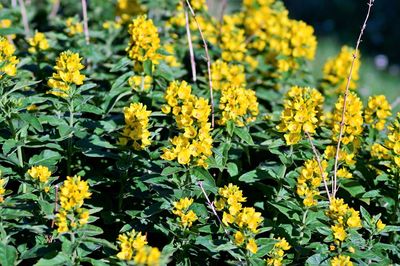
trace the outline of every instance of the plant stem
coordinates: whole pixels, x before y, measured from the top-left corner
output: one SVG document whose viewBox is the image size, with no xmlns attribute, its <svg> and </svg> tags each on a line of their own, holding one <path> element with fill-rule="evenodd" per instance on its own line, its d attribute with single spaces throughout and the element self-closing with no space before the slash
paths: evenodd
<svg viewBox="0 0 400 266">
<path fill-rule="evenodd" d="M 73 143 L 73 134 L 72 132 L 69 138 L 68 137 L 67 156 L 67 175 L 70 176 L 71 174 L 72 155 Z M 69 114 L 70 112 L 69 121 L 69 126 L 72 128 L 74 125 L 74 109 L 73 102 L 72 98 L 69 102 Z"/>
</svg>

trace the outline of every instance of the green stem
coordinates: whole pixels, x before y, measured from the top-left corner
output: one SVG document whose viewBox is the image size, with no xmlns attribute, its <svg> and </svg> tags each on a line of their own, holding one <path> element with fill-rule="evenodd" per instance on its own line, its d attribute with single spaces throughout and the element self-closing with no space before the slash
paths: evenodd
<svg viewBox="0 0 400 266">
<path fill-rule="evenodd" d="M 67 153 L 67 175 L 70 176 L 71 176 L 71 171 L 72 157 L 73 139 L 73 134 L 72 132 L 68 140 Z M 69 111 L 70 115 L 69 120 L 69 126 L 72 128 L 74 125 L 74 109 L 73 102 L 72 98 L 69 102 Z"/>
<path fill-rule="evenodd" d="M 126 169 L 122 175 L 120 175 L 120 189 L 118 197 L 118 211 L 121 212 L 123 204 L 123 195 L 126 183 L 127 175 L 128 171 Z"/>
</svg>

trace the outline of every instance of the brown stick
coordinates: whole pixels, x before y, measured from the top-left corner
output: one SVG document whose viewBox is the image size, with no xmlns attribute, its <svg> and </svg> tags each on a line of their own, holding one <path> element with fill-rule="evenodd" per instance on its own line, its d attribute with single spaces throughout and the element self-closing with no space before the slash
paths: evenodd
<svg viewBox="0 0 400 266">
<path fill-rule="evenodd" d="M 190 29 L 189 20 L 189 16 L 187 11 L 188 10 L 184 8 L 185 18 L 186 30 L 188 42 L 190 57 L 191 66 L 192 72 L 192 76 L 193 82 L 196 82 L 197 78 L 196 71 L 196 66 L 194 54 L 192 41 Z M 184 2 L 182 2 L 183 7 L 185 6 Z"/>
<path fill-rule="evenodd" d="M 51 13 L 49 14 L 49 18 L 53 18 L 57 15 L 60 5 L 60 0 L 55 0 L 52 7 Z"/>
<path fill-rule="evenodd" d="M 90 43 L 90 39 L 88 25 L 87 7 L 87 3 L 86 0 L 82 0 L 82 8 L 84 23 L 84 31 L 86 43 L 88 45 Z"/>
<path fill-rule="evenodd" d="M 313 143 L 312 139 L 309 133 L 307 132 L 305 132 L 311 145 L 313 151 L 315 156 L 318 163 L 319 168 L 321 173 L 322 179 L 323 177 L 323 182 L 326 192 L 328 196 L 329 201 L 331 201 L 331 197 L 327 183 L 325 174 L 322 167 L 322 162 L 318 152 L 316 148 Z"/>
<path fill-rule="evenodd" d="M 12 8 L 18 7 L 17 6 L 17 1 L 15 0 L 11 0 L 11 4 Z"/>
<path fill-rule="evenodd" d="M 352 56 L 353 57 L 348 77 L 347 78 L 346 90 L 345 91 L 343 101 L 343 106 L 340 125 L 340 129 L 338 141 L 336 151 L 334 166 L 334 175 L 332 185 L 332 196 L 335 197 L 338 188 L 337 185 L 337 178 L 338 164 L 340 148 L 341 143 L 342 139 L 345 122 L 345 118 L 347 98 L 348 97 L 349 89 L 350 84 L 355 61 L 357 59 L 357 55 L 361 41 L 362 36 L 366 27 L 370 12 L 374 2 L 374 0 L 369 0 L 368 4 L 368 10 L 358 38 L 355 50 Z"/>
<path fill-rule="evenodd" d="M 21 15 L 24 28 L 25 33 L 25 37 L 29 37 L 30 36 L 30 32 L 29 23 L 25 6 L 24 1 L 25 0 L 18 0 L 20 8 Z"/>
<path fill-rule="evenodd" d="M 204 189 L 202 181 L 199 181 L 198 183 L 206 199 L 208 205 L 211 209 L 213 213 L 217 218 L 217 219 L 224 231 L 228 238 L 229 238 L 229 234 L 224 225 L 222 221 L 218 215 L 218 214 L 214 206 L 213 202 L 211 202 L 207 194 Z"/>
<path fill-rule="evenodd" d="M 214 127 L 214 108 L 213 89 L 212 85 L 211 66 L 211 60 L 209 55 L 208 46 L 204 37 L 203 33 L 199 24 L 195 13 L 193 9 L 188 0 L 186 0 L 186 3 L 194 19 L 200 34 L 201 38 L 203 42 L 205 52 L 206 56 L 208 75 L 209 87 L 210 91 L 211 109 L 212 121 L 211 125 L 213 129 Z"/>
</svg>

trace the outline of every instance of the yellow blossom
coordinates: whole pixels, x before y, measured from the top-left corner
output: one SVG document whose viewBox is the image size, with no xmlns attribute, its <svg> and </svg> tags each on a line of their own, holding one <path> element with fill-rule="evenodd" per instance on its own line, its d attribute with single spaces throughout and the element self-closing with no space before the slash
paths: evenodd
<svg viewBox="0 0 400 266">
<path fill-rule="evenodd" d="M 66 31 L 70 37 L 71 36 L 72 36 L 83 33 L 83 26 L 81 22 L 75 20 L 77 19 L 71 17 L 66 20 L 66 27 L 67 27 Z"/>
<path fill-rule="evenodd" d="M 254 254 L 257 253 L 258 248 L 256 243 L 254 239 L 252 237 L 248 242 L 246 246 L 246 249 L 250 251 L 250 252 Z"/>
<path fill-rule="evenodd" d="M 140 16 L 133 20 L 129 27 L 128 31 L 130 35 L 129 45 L 126 49 L 130 58 L 135 61 L 142 62 L 149 60 L 156 64 L 158 63 L 160 56 L 157 51 L 160 47 L 160 41 L 157 29 L 154 25 L 152 20 L 145 17 L 147 16 Z"/>
<path fill-rule="evenodd" d="M 181 226 L 185 228 L 190 227 L 192 226 L 193 222 L 197 221 L 198 217 L 197 216 L 194 212 L 193 210 L 188 210 L 191 205 L 192 205 L 194 199 L 185 197 L 186 198 L 182 198 L 178 201 L 173 203 L 174 207 L 175 208 L 171 211 L 179 217 Z"/>
<path fill-rule="evenodd" d="M 377 231 L 380 232 L 386 227 L 386 224 L 383 223 L 381 219 L 379 219 L 376 224 Z"/>
<path fill-rule="evenodd" d="M 85 67 L 81 62 L 82 58 L 80 58 L 78 53 L 74 53 L 70 51 L 65 51 L 60 54 L 56 61 L 56 65 L 54 68 L 56 71 L 48 81 L 48 86 L 55 90 L 48 92 L 57 96 L 66 97 L 71 85 L 73 84 L 78 85 L 82 85 L 86 75 L 81 74 L 80 71 Z"/>
<path fill-rule="evenodd" d="M 151 88 L 153 81 L 152 77 L 148 75 L 142 76 L 134 75 L 136 76 L 131 76 L 128 81 L 128 82 L 132 89 L 139 92 L 143 91 L 147 91 Z"/>
<path fill-rule="evenodd" d="M 34 179 L 38 180 L 42 183 L 46 183 L 51 175 L 52 174 L 48 167 L 39 165 L 40 166 L 35 166 L 31 168 L 28 170 L 28 174 Z"/>
<path fill-rule="evenodd" d="M 49 45 L 45 35 L 44 33 L 38 32 L 36 31 L 34 36 L 30 38 L 27 40 L 30 47 L 28 50 L 30 53 L 37 53 L 38 49 L 40 51 L 43 51 L 49 49 Z"/>
<path fill-rule="evenodd" d="M 131 103 L 130 107 L 125 107 L 124 110 L 125 126 L 122 133 L 122 136 L 119 140 L 119 144 L 126 145 L 131 143 L 132 147 L 136 150 L 141 150 L 145 148 L 151 144 L 150 137 L 150 133 L 148 129 L 149 119 L 152 111 L 147 111 L 147 107 L 141 103 Z"/>
<path fill-rule="evenodd" d="M 342 93 L 345 91 L 347 83 L 347 78 L 349 74 L 351 63 L 353 59 L 353 53 L 356 53 L 353 49 L 343 45 L 340 52 L 337 57 L 328 59 L 326 63 L 323 68 L 323 81 L 321 85 L 325 91 L 329 94 L 338 93 Z M 357 53 L 357 58 L 354 63 L 351 82 L 350 81 L 349 88 L 351 90 L 355 90 L 357 86 L 357 82 L 359 78 L 359 70 L 360 66 L 359 53 Z"/>
<path fill-rule="evenodd" d="M 297 143 L 301 140 L 303 131 L 309 134 L 314 134 L 321 121 L 320 117 L 322 113 L 322 106 L 324 99 L 321 93 L 314 89 L 308 87 L 304 88 L 296 86 L 293 86 L 288 92 L 284 101 L 284 109 L 281 114 L 281 122 L 277 127 L 278 131 L 285 132 L 285 138 L 287 145 L 293 145 Z"/>
<path fill-rule="evenodd" d="M 391 107 L 389 103 L 384 95 L 378 95 L 376 96 L 370 96 L 368 102 L 367 106 L 365 110 L 365 122 L 380 131 L 384 129 L 387 118 L 391 115 Z"/>
<path fill-rule="evenodd" d="M 13 55 L 15 51 L 15 47 L 5 38 L 0 36 L 0 79 L 2 78 L 4 74 L 5 74 L 9 76 L 15 76 L 17 67 L 16 67 L 19 62 L 19 58 L 18 60 L 17 57 Z"/>
<path fill-rule="evenodd" d="M 340 255 L 335 257 L 330 261 L 330 265 L 333 266 L 353 266 L 353 263 L 350 261 L 350 257 L 345 255 Z"/>
</svg>

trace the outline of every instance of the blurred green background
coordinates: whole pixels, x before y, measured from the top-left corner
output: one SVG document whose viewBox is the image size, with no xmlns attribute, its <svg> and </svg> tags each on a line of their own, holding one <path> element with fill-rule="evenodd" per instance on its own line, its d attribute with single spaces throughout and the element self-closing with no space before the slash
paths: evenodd
<svg viewBox="0 0 400 266">
<path fill-rule="evenodd" d="M 385 94 L 390 102 L 396 105 L 395 111 L 400 111 L 400 27 L 400 0 L 376 0 L 361 44 L 362 61 L 359 85 L 359 92 L 365 101 L 371 94 Z M 321 77 L 323 65 L 327 58 L 334 56 L 339 52 L 342 45 L 348 45 L 354 47 L 367 11 L 367 0 L 283 0 L 289 12 L 291 18 L 302 20 L 313 26 L 318 38 L 318 47 L 316 59 L 313 63 L 313 70 L 316 78 Z M 210 12 L 217 13 L 223 1 L 219 0 L 209 0 Z M 229 11 L 240 9 L 241 0 L 227 0 Z"/>
</svg>

